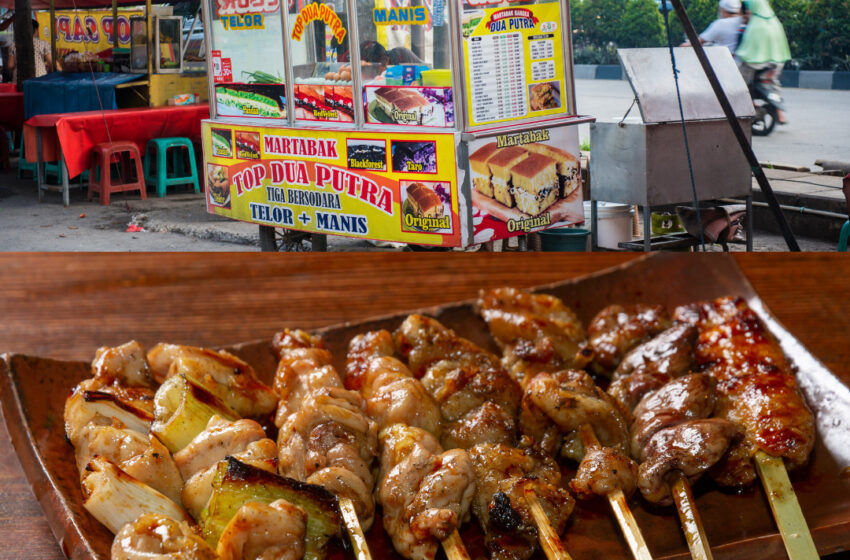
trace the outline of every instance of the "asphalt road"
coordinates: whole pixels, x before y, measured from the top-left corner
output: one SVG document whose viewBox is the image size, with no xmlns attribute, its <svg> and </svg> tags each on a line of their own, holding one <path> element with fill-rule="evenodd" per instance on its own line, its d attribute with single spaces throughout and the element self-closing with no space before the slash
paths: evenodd
<svg viewBox="0 0 850 560">
<path fill-rule="evenodd" d="M 850 161 L 850 91 L 787 88 L 783 91 L 789 115 L 789 124 L 777 127 L 770 136 L 754 138 L 753 144 L 756 154 L 763 163 L 767 162 L 807 166 L 811 167 L 817 159 L 844 161 Z M 601 121 L 619 120 L 628 108 L 633 98 L 633 93 L 627 81 L 619 80 L 576 80 L 576 93 L 578 114 L 594 115 Z M 589 126 L 584 125 L 579 132 L 583 141 L 589 138 Z"/>
</svg>

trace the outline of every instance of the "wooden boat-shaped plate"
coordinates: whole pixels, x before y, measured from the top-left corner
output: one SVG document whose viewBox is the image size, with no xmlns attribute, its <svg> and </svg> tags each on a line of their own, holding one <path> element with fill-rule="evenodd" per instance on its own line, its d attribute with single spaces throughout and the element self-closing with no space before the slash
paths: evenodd
<svg viewBox="0 0 850 560">
<path fill-rule="evenodd" d="M 576 280 L 539 287 L 539 291 L 557 295 L 575 310 L 586 324 L 595 313 L 609 303 L 662 303 L 671 308 L 682 303 L 728 295 L 742 295 L 766 322 L 798 369 L 798 379 L 817 418 L 817 442 L 809 467 L 792 476 L 796 493 L 821 555 L 850 549 L 850 430 L 850 390 L 799 343 L 764 306 L 732 257 L 710 260 L 711 267 L 697 266 L 695 259 L 667 254 L 636 260 L 620 267 Z M 36 495 L 65 554 L 72 559 L 108 558 L 112 535 L 84 510 L 71 446 L 65 441 L 62 417 L 64 401 L 71 387 L 90 374 L 89 364 L 18 355 L 5 355 L 0 363 L 0 397 L 11 438 Z M 696 499 L 716 558 L 766 559 L 784 557 L 784 549 L 760 485 L 740 494 L 723 492 L 704 479 L 695 486 Z M 567 549 L 576 560 L 630 558 L 628 549 L 604 500 L 580 505 L 572 517 L 564 539 Z M 688 558 L 688 552 L 673 509 L 653 510 L 637 495 L 630 502 L 655 559 Z M 468 301 L 418 311 L 432 315 L 480 345 L 496 350 L 483 324 Z M 351 336 L 372 329 L 396 329 L 406 313 L 326 328 L 321 331 L 339 363 L 343 358 Z M 237 345 L 230 349 L 252 364 L 265 381 L 270 381 L 276 364 L 267 340 Z M 369 536 L 374 558 L 382 559 L 396 556 L 378 522 Z M 473 558 L 484 558 L 481 533 L 474 522 L 466 524 L 461 533 Z"/>
</svg>

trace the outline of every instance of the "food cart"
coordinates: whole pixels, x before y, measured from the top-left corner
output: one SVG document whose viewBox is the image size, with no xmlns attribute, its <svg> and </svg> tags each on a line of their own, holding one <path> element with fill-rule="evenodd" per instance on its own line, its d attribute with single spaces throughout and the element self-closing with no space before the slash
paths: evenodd
<svg viewBox="0 0 850 560">
<path fill-rule="evenodd" d="M 267 227 L 433 246 L 461 247 L 584 222 L 577 125 L 594 119 L 576 116 L 568 3 L 553 0 L 525 0 L 507 3 L 493 0 L 292 0 L 283 4 L 278 0 L 211 0 L 203 2 L 212 118 L 202 123 L 207 202 L 209 212 Z"/>
</svg>

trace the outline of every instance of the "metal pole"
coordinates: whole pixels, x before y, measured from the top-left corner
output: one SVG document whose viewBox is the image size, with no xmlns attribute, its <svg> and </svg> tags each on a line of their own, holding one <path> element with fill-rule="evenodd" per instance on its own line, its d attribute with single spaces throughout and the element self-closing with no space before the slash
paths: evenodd
<svg viewBox="0 0 850 560">
<path fill-rule="evenodd" d="M 19 91 L 23 91 L 23 82 L 35 76 L 35 67 L 33 34 L 31 0 L 15 0 L 14 26 L 15 58 L 15 66 L 17 73 L 17 83 Z"/>
<path fill-rule="evenodd" d="M 56 30 L 55 7 L 55 0 L 50 0 L 49 7 L 50 12 L 49 15 L 50 35 L 52 70 L 56 71 L 57 67 L 56 38 Z"/>
<path fill-rule="evenodd" d="M 681 0 L 671 0 L 677 15 L 710 83 L 731 127 L 733 132 L 772 211 L 790 251 L 801 251 L 793 233 L 783 214 L 770 184 L 758 160 L 753 151 L 724 91 L 707 57 L 697 34 L 689 18 Z"/>
<path fill-rule="evenodd" d="M 119 28 L 118 21 L 118 7 L 117 0 L 112 0 L 112 29 L 113 33 L 112 56 L 113 61 L 112 66 L 116 65 L 115 64 L 115 59 L 117 55 L 117 51 L 119 46 L 118 29 Z M 51 0 L 51 4 L 55 0 Z"/>
<path fill-rule="evenodd" d="M 146 18 L 147 48 L 148 54 L 147 67 L 148 79 L 151 80 L 153 72 L 153 62 L 154 50 L 152 28 L 152 11 L 151 0 L 146 0 Z"/>
</svg>

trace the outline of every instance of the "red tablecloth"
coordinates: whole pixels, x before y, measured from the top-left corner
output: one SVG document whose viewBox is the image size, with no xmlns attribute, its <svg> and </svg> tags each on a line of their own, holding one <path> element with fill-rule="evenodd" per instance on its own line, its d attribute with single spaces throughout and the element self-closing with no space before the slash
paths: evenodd
<svg viewBox="0 0 850 560">
<path fill-rule="evenodd" d="M 97 144 L 109 141 L 132 141 L 144 152 L 148 139 L 165 137 L 188 137 L 196 143 L 200 142 L 200 121 L 209 117 L 209 104 L 125 109 L 101 111 L 37 115 L 24 122 L 24 138 L 27 161 L 36 161 L 36 127 L 42 130 L 43 161 L 55 161 L 59 159 L 60 150 L 64 154 L 70 177 L 75 177 L 88 168 L 91 149 Z"/>
<path fill-rule="evenodd" d="M 17 92 L 17 85 L 14 83 L 0 83 L 0 93 L 8 93 Z"/>
<path fill-rule="evenodd" d="M 24 97 L 22 92 L 4 92 L 0 91 L 0 127 L 10 130 L 17 130 L 22 127 L 24 120 Z"/>
</svg>

